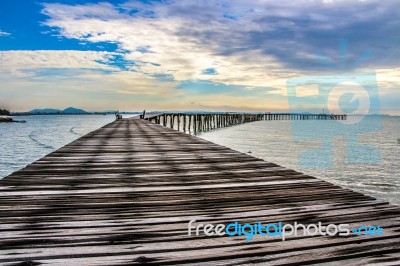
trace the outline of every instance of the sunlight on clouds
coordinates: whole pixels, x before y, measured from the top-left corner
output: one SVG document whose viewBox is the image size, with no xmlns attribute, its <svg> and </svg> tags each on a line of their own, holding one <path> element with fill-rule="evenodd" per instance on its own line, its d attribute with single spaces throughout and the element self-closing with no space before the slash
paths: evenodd
<svg viewBox="0 0 400 266">
<path fill-rule="evenodd" d="M 48 68 L 96 68 L 113 70 L 114 68 L 107 65 L 99 63 L 99 61 L 107 62 L 113 53 L 105 52 L 83 51 L 50 51 L 46 50 L 40 51 L 0 51 L 0 69 L 4 70 L 11 69 Z"/>
<path fill-rule="evenodd" d="M 313 96 L 317 96 L 320 94 L 318 84 L 306 84 L 308 85 L 296 86 L 296 97 L 304 97 Z"/>
<path fill-rule="evenodd" d="M 398 93 L 400 88 L 400 68 L 395 68 L 391 69 L 379 69 L 376 71 L 377 75 L 377 81 L 380 94 L 389 94 Z M 400 100 L 400 96 L 398 99 Z"/>
<path fill-rule="evenodd" d="M 200 43 L 197 37 L 191 35 L 207 31 L 208 25 L 195 24 L 196 22 L 175 17 L 163 18 L 151 18 L 131 16 L 122 13 L 117 17 L 114 7 L 105 4 L 85 6 L 71 6 L 56 4 L 45 4 L 44 13 L 51 17 L 45 24 L 49 26 L 59 28 L 61 33 L 68 38 L 75 38 L 91 42 L 113 42 L 118 43 L 121 49 L 128 51 L 124 57 L 137 63 L 130 69 L 148 74 L 171 74 L 177 81 L 201 79 L 207 79 L 217 82 L 222 82 L 226 84 L 265 87 L 279 85 L 283 89 L 284 82 L 280 80 L 287 76 L 287 70 L 271 56 L 267 56 L 256 50 L 239 52 L 229 56 L 220 55 L 216 53 L 213 41 L 206 43 Z M 227 21 L 211 23 L 213 30 L 226 35 Z M 205 77 L 202 74 L 202 70 L 214 67 L 219 74 Z M 169 13 L 162 7 L 154 6 L 157 13 L 164 14 Z M 97 15 L 107 13 L 103 20 Z M 148 47 L 146 51 L 140 51 L 143 46 Z M 87 6 L 88 14 L 82 12 Z M 105 8 L 111 9 L 106 13 Z"/>
<path fill-rule="evenodd" d="M 25 111 L 28 107 L 45 106 L 46 102 L 59 105 L 66 102 L 77 103 L 82 102 L 82 108 L 86 98 L 86 103 L 92 102 L 89 106 L 108 109 L 112 106 L 119 106 L 131 109 L 141 99 L 136 96 L 151 95 L 162 98 L 166 95 L 173 97 L 176 93 L 173 89 L 177 82 L 160 82 L 157 78 L 137 72 L 120 71 L 119 69 L 100 62 L 107 62 L 113 54 L 108 52 L 76 51 L 0 51 L 0 76 L 2 83 L 0 91 L 3 98 L 12 98 L 15 104 L 14 108 L 20 108 Z M 133 94 L 137 97 L 128 97 Z M 130 102 L 125 103 L 129 98 Z M 92 100 L 96 98 L 98 102 Z"/>
<path fill-rule="evenodd" d="M 237 96 L 226 94 L 219 94 L 212 97 L 206 95 L 184 96 L 188 98 L 184 105 L 180 105 L 185 109 L 196 110 L 204 110 L 204 109 L 220 111 L 224 111 L 228 110 L 233 111 L 249 111 L 272 110 L 287 110 L 288 104 L 286 97 L 278 95 L 277 96 L 269 97 L 269 100 L 251 94 L 244 98 L 245 100 L 239 102 Z M 250 105 L 247 103 L 249 102 L 253 103 Z"/>
<path fill-rule="evenodd" d="M 52 106 L 65 106 L 66 103 L 91 110 L 106 110 L 112 108 L 117 108 L 134 111 L 141 108 L 152 105 L 152 102 L 161 102 L 172 99 L 179 94 L 173 89 L 176 84 L 173 82 L 161 82 L 155 78 L 140 73 L 130 72 L 112 72 L 107 74 L 94 70 L 88 71 L 83 69 L 75 72 L 73 77 L 67 79 L 63 76 L 39 77 L 24 77 L 18 78 L 0 73 L 2 84 L 0 88 L 0 93 L 4 98 L 13 99 L 14 107 L 20 110 L 24 110 L 40 106 L 47 106 L 51 103 Z"/>
<path fill-rule="evenodd" d="M 319 2 L 303 0 L 297 2 L 295 7 L 287 5 L 286 1 L 278 2 L 252 1 L 251 5 L 238 1 L 232 1 L 228 4 L 222 4 L 218 1 L 211 0 L 206 2 L 198 1 L 172 1 L 165 3 L 153 2 L 149 4 L 133 1 L 117 6 L 106 3 L 80 5 L 44 4 L 43 12 L 50 18 L 43 24 L 58 30 L 62 36 L 88 42 L 109 42 L 117 44 L 125 59 L 135 62 L 128 70 L 150 75 L 169 75 L 178 82 L 189 80 L 206 80 L 227 85 L 264 88 L 276 88 L 265 92 L 270 95 L 286 95 L 286 79 L 298 76 L 310 75 L 312 72 L 289 66 L 276 57 L 284 57 L 289 50 L 285 47 L 292 47 L 292 55 L 306 62 L 315 59 L 315 50 L 293 49 L 295 47 L 304 48 L 304 44 L 288 41 L 281 44 L 275 42 L 275 38 L 290 29 L 289 33 L 301 38 L 304 30 L 301 25 L 296 23 L 296 18 L 302 18 L 306 13 L 309 19 L 315 22 L 306 26 L 317 31 L 330 31 L 339 25 L 333 25 L 326 11 L 326 7 L 342 10 L 363 10 L 361 18 L 357 12 L 352 13 L 354 18 L 348 18 L 338 21 L 343 29 L 354 21 L 363 21 L 377 17 L 376 13 L 366 11 L 356 4 L 350 5 L 344 1 L 329 1 Z M 215 75 L 204 75 L 204 69 L 214 69 Z M 254 99 L 246 99 L 247 106 L 255 106 Z M 273 17 L 281 19 L 270 20 L 266 14 L 273 12 Z M 271 35 L 270 41 L 263 37 Z M 155 94 L 149 89 L 146 94 Z M 269 48 L 271 52 L 266 52 L 263 48 Z M 128 91 L 132 94 L 138 93 L 133 90 Z M 125 89 L 118 91 L 128 93 Z M 243 90 L 243 97 L 247 94 Z M 251 40 L 252 33 L 255 39 Z M 209 96 L 207 101 L 212 101 Z M 264 101 L 269 100 L 265 96 Z"/>
<path fill-rule="evenodd" d="M 395 34 L 387 34 L 398 29 L 396 21 L 386 24 L 387 18 L 395 8 L 396 4 L 391 2 L 385 6 L 379 6 L 379 1 L 369 1 L 369 5 L 381 7 L 376 9 L 355 1 L 320 1 L 298 0 L 295 5 L 290 0 L 274 1 L 257 0 L 249 2 L 234 0 L 226 2 L 209 0 L 205 1 L 151 1 L 147 3 L 138 1 L 128 1 L 122 4 L 114 4 L 105 2 L 81 4 L 44 3 L 42 13 L 48 17 L 39 23 L 47 28 L 47 35 L 76 40 L 82 44 L 98 44 L 103 51 L 0 51 L 0 77 L 4 78 L 4 86 L 0 90 L 18 89 L 17 84 L 33 95 L 47 89 L 52 91 L 50 99 L 57 89 L 64 98 L 80 100 L 79 95 L 90 97 L 90 106 L 117 105 L 121 109 L 135 107 L 140 108 L 148 106 L 159 109 L 185 109 L 287 111 L 286 81 L 291 78 L 305 76 L 334 75 L 336 70 L 330 69 L 316 59 L 319 53 L 340 63 L 342 59 L 336 40 L 342 38 L 354 37 L 354 48 L 348 49 L 349 61 L 357 57 L 370 44 L 376 48 L 376 65 L 380 94 L 400 97 L 397 89 L 400 79 L 396 58 L 399 50 L 391 50 L 390 57 L 384 56 L 388 49 L 379 42 L 384 35 L 388 43 L 396 43 Z M 216 86 L 210 89 L 196 90 L 196 82 Z M 76 92 L 76 96 L 67 95 L 67 91 Z M 5 36 L 9 33 L 0 30 L 0 36 Z M 103 44 L 113 44 L 111 48 L 104 48 Z M 368 28 L 368 34 L 363 33 L 363 28 Z M 232 92 L 223 87 L 231 86 Z M 306 95 L 314 92 L 308 89 Z"/>
</svg>

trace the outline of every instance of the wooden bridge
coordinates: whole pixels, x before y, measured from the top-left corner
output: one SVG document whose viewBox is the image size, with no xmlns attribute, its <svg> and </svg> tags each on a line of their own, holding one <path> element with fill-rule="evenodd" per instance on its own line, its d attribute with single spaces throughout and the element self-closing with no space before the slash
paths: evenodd
<svg viewBox="0 0 400 266">
<path fill-rule="evenodd" d="M 181 113 L 161 113 L 159 114 L 148 114 L 143 117 L 146 120 L 184 132 L 190 132 L 195 134 L 216 129 L 250 122 L 266 120 L 347 120 L 347 114 L 313 114 L 281 113 L 211 113 L 203 114 Z"/>
<path fill-rule="evenodd" d="M 133 119 L 121 119 L 88 134 L 0 181 L 0 265 L 120 265 L 125 264 L 156 265 L 292 265 L 324 263 L 328 265 L 364 265 L 369 264 L 400 265 L 400 208 L 390 204 L 283 167 L 145 120 Z M 385 229 L 383 235 L 369 236 L 352 234 L 348 236 L 292 236 L 283 241 L 278 237 L 259 236 L 248 242 L 242 236 L 222 236 L 188 235 L 188 222 L 193 219 L 198 223 L 225 224 L 236 221 L 243 223 L 278 223 L 295 223 L 349 224 L 352 229 L 362 226 L 380 226 Z"/>
</svg>

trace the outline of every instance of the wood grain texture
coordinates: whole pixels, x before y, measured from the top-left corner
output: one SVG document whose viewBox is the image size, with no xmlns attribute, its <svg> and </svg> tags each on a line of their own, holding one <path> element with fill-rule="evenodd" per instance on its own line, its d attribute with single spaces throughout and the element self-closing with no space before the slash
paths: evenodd
<svg viewBox="0 0 400 266">
<path fill-rule="evenodd" d="M 37 161 L 0 181 L 0 265 L 15 265 L 23 263 L 27 265 L 121 265 L 125 264 L 174 265 L 274 265 L 291 264 L 364 265 L 369 264 L 392 265 L 400 264 L 400 208 L 373 198 L 280 166 L 183 133 L 144 120 L 134 119 L 121 119 L 96 130 Z M 349 236 L 345 237 L 303 236 L 290 237 L 284 242 L 280 238 L 256 236 L 252 241 L 246 241 L 243 236 L 224 237 L 188 236 L 187 227 L 190 219 L 196 219 L 197 223 L 226 224 L 230 222 L 253 223 L 260 221 L 266 223 L 282 221 L 288 223 L 346 223 L 353 227 L 364 225 L 379 225 L 384 228 L 384 236 Z"/>
</svg>

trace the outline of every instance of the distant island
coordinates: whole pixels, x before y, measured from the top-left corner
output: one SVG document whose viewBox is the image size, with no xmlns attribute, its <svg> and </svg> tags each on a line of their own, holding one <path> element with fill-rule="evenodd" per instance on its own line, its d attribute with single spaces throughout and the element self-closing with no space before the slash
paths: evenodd
<svg viewBox="0 0 400 266">
<path fill-rule="evenodd" d="M 11 114 L 15 116 L 28 115 L 102 115 L 114 113 L 113 111 L 105 112 L 89 112 L 82 109 L 77 108 L 73 107 L 69 107 L 65 109 L 64 110 L 51 108 L 38 109 L 34 109 L 30 111 L 26 112 L 15 112 Z"/>
<path fill-rule="evenodd" d="M 69 107 L 65 109 L 64 110 L 52 108 L 36 109 L 30 110 L 32 111 L 22 112 L 11 112 L 11 114 L 9 115 L 15 116 L 36 115 L 100 115 L 115 114 L 115 110 L 99 111 L 91 112 L 81 109 L 73 107 Z M 139 112 L 118 112 L 121 114 L 137 114 L 141 112 Z"/>
<path fill-rule="evenodd" d="M 10 117 L 0 117 L 0 123 L 10 123 L 12 122 L 23 123 L 26 121 L 17 121 Z M 11 116 L 12 114 L 9 110 L 5 109 L 0 109 L 0 116 Z"/>
<path fill-rule="evenodd" d="M 34 109 L 26 113 L 33 114 L 86 114 L 90 113 L 86 111 L 85 110 L 72 107 L 69 107 L 63 110 L 50 108 L 40 109 Z"/>
<path fill-rule="evenodd" d="M 8 110 L 4 109 L 0 109 L 0 115 L 3 115 L 8 116 L 12 113 Z"/>
</svg>

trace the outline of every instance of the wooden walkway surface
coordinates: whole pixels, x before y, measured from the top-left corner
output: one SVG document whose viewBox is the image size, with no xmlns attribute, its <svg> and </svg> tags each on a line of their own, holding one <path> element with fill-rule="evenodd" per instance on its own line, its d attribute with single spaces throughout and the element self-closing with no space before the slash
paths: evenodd
<svg viewBox="0 0 400 266">
<path fill-rule="evenodd" d="M 122 264 L 191 265 L 265 265 L 325 263 L 329 265 L 364 265 L 369 264 L 395 265 L 400 263 L 400 208 L 375 199 L 331 184 L 303 174 L 156 124 L 136 119 L 124 119 L 105 126 L 83 137 L 0 181 L 0 265 L 118 265 Z M 277 237 L 257 237 L 251 241 L 246 241 L 243 236 L 207 237 L 203 234 L 199 236 L 187 236 L 187 226 L 190 219 L 196 219 L 198 223 L 259 222 L 267 223 L 281 221 L 291 223 L 347 223 L 352 226 L 369 225 L 379 225 L 384 228 L 384 236 L 359 236 L 337 237 L 323 236 L 305 237 L 301 235 L 284 241 Z"/>
</svg>

